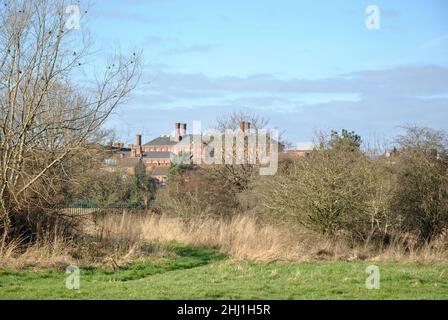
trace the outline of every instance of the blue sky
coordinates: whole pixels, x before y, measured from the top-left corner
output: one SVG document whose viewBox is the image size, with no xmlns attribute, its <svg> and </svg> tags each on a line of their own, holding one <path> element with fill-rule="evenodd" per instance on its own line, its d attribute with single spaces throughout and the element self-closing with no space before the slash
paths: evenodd
<svg viewBox="0 0 448 320">
<path fill-rule="evenodd" d="M 293 143 L 311 140 L 315 130 L 326 130 L 346 128 L 357 131 L 368 140 L 374 138 L 389 138 L 398 133 L 402 124 L 414 124 L 448 130 L 448 2 L 444 0 L 373 1 L 351 0 L 319 0 L 309 1 L 289 0 L 273 1 L 247 0 L 243 1 L 155 0 L 98 0 L 89 11 L 87 26 L 105 52 L 119 46 L 124 50 L 143 49 L 144 68 L 141 82 L 131 98 L 108 123 L 123 140 L 132 140 L 135 133 L 144 133 L 144 141 L 160 134 L 170 133 L 175 122 L 189 122 L 201 119 L 205 126 L 212 125 L 217 116 L 236 110 L 255 112 L 270 119 L 271 126 L 279 128 L 287 140 Z M 370 30 L 365 27 L 366 7 L 372 4 L 380 8 L 380 30 Z"/>
</svg>

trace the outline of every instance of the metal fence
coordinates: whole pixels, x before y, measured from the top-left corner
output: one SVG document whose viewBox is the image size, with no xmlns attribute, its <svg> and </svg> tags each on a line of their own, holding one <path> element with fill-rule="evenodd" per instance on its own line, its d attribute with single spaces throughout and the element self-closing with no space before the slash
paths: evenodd
<svg viewBox="0 0 448 320">
<path fill-rule="evenodd" d="M 92 216 L 99 215 L 128 214 L 139 214 L 153 212 L 149 209 L 129 208 L 81 208 L 83 207 L 77 208 L 69 208 L 63 208 L 59 209 L 59 212 L 64 215 L 72 217 L 87 217 Z"/>
</svg>

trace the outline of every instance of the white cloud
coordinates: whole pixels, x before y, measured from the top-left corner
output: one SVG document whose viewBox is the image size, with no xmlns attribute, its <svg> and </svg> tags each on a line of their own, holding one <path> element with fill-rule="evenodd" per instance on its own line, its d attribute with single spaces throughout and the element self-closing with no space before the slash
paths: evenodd
<svg viewBox="0 0 448 320">
<path fill-rule="evenodd" d="M 298 141 L 311 140 L 313 131 L 321 129 L 326 130 L 347 128 L 364 135 L 372 132 L 394 134 L 399 126 L 410 123 L 441 129 L 448 129 L 448 68 L 440 66 L 403 66 L 384 70 L 371 70 L 355 72 L 321 80 L 295 79 L 282 79 L 267 75 L 255 75 L 248 77 L 209 77 L 203 74 L 178 74 L 162 68 L 156 72 L 147 72 L 144 80 L 151 80 L 151 84 L 141 89 L 130 105 L 123 108 L 121 117 L 127 121 L 116 120 L 116 124 L 131 123 L 159 134 L 165 132 L 172 122 L 202 120 L 210 125 L 218 116 L 233 110 L 246 110 L 253 111 L 270 118 L 272 124 L 285 131 L 285 137 L 290 141 Z M 306 99 L 307 94 L 322 97 L 313 101 Z"/>
</svg>

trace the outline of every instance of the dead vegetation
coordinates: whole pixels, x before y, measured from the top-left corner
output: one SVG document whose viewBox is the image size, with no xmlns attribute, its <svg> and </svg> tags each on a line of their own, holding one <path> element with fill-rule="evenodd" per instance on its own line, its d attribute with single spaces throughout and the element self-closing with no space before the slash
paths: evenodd
<svg viewBox="0 0 448 320">
<path fill-rule="evenodd" d="M 443 235 L 424 246 L 419 246 L 405 237 L 392 240 L 390 244 L 379 247 L 375 244 L 367 242 L 355 244 L 342 241 L 336 242 L 305 229 L 283 225 L 273 225 L 261 223 L 255 216 L 237 216 L 229 220 L 208 219 L 186 222 L 176 218 L 153 216 L 147 218 L 142 226 L 143 238 L 150 241 L 159 242 L 175 241 L 190 244 L 196 246 L 212 246 L 238 260 L 247 260 L 268 262 L 279 261 L 301 262 L 318 261 L 340 261 L 365 260 L 418 261 L 422 262 L 441 261 L 448 259 L 447 236 Z"/>
<path fill-rule="evenodd" d="M 423 246 L 410 237 L 405 236 L 392 240 L 389 244 L 382 246 L 368 242 L 355 244 L 342 241 L 335 241 L 302 228 L 261 223 L 254 215 L 236 216 L 231 219 L 221 219 L 211 218 L 186 221 L 181 218 L 149 214 L 120 214 L 107 215 L 94 222 L 90 220 L 84 220 L 84 240 L 70 241 L 55 236 L 24 247 L 17 241 L 10 242 L 0 259 L 0 268 L 22 269 L 27 268 L 64 268 L 72 264 L 86 267 L 100 267 L 115 270 L 137 259 L 149 256 L 156 258 L 168 253 L 163 248 L 163 244 L 170 242 L 177 242 L 196 246 L 212 248 L 228 255 L 231 259 L 264 262 L 297 262 L 373 260 L 429 263 L 448 260 L 447 232 Z"/>
</svg>

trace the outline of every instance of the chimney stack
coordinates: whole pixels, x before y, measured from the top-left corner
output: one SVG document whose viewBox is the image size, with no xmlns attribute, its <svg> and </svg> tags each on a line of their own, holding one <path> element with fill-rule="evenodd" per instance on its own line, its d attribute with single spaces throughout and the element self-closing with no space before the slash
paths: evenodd
<svg viewBox="0 0 448 320">
<path fill-rule="evenodd" d="M 245 132 L 246 128 L 246 123 L 247 122 L 244 121 L 240 122 L 240 130 L 243 132 Z"/>
<path fill-rule="evenodd" d="M 141 134 L 137 134 L 136 137 L 136 156 L 140 156 L 142 152 L 142 136 Z"/>
<path fill-rule="evenodd" d="M 180 133 L 181 123 L 176 123 L 175 126 L 175 141 L 178 142 L 180 141 Z"/>
<path fill-rule="evenodd" d="M 244 123 L 246 124 L 246 132 L 249 132 L 251 127 L 251 123 L 249 122 Z"/>
<path fill-rule="evenodd" d="M 181 136 L 185 136 L 187 133 L 187 124 L 185 123 L 184 122 L 181 126 Z"/>
<path fill-rule="evenodd" d="M 137 134 L 136 137 L 136 144 L 137 148 L 139 146 L 141 146 L 142 142 L 142 136 L 141 134 Z"/>
</svg>

